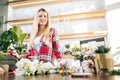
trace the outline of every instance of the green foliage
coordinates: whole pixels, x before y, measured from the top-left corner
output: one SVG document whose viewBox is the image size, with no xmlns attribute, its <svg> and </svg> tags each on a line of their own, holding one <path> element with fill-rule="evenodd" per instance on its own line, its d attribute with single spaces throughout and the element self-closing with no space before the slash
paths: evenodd
<svg viewBox="0 0 120 80">
<path fill-rule="evenodd" d="M 120 75 L 120 70 L 113 70 L 108 73 L 111 75 Z"/>
<path fill-rule="evenodd" d="M 18 26 L 12 26 L 14 27 L 9 29 L 9 30 L 17 35 L 17 42 L 23 42 L 24 40 L 28 35 L 28 34 L 22 32 L 21 28 Z"/>
<path fill-rule="evenodd" d="M 78 44 L 74 44 L 73 49 L 72 47 L 72 52 L 76 52 L 80 51 L 80 46 Z"/>
<path fill-rule="evenodd" d="M 25 44 L 22 43 L 24 40 L 28 35 L 28 34 L 22 32 L 21 28 L 18 26 L 13 26 L 13 28 L 11 28 L 8 30 L 4 32 L 0 35 L 0 50 L 6 53 L 8 49 L 10 49 L 11 44 L 12 45 L 16 45 L 15 44 L 19 46 L 20 47 L 21 47 L 21 49 L 25 49 L 25 46 L 22 46 Z M 17 52 L 21 52 L 23 50 L 20 50 L 20 48 L 16 47 L 18 48 L 15 48 Z M 26 48 L 27 48 L 27 47 L 26 46 Z"/>
<path fill-rule="evenodd" d="M 65 44 L 65 46 L 67 49 L 64 53 L 65 55 L 72 54 L 72 52 L 68 49 L 70 48 L 70 44 Z"/>
<path fill-rule="evenodd" d="M 101 45 L 99 46 L 98 47 L 95 51 L 95 53 L 99 53 L 98 54 L 100 53 L 105 54 L 103 53 L 108 53 L 110 50 L 111 49 L 103 45 Z"/>
<path fill-rule="evenodd" d="M 64 53 L 65 55 L 72 54 L 72 52 L 68 50 L 67 49 Z"/>
<path fill-rule="evenodd" d="M 68 50 L 70 48 L 70 44 L 65 44 L 65 46 Z"/>
<path fill-rule="evenodd" d="M 82 54 L 80 55 L 75 55 L 75 59 L 80 60 L 81 63 L 83 60 L 83 56 L 85 55 Z"/>
<path fill-rule="evenodd" d="M 19 54 L 23 54 L 26 53 L 27 49 L 27 45 L 25 44 L 23 44 L 24 39 L 29 35 L 27 34 L 22 32 L 21 28 L 19 26 L 15 26 L 12 28 L 10 28 L 10 32 L 11 31 L 17 35 L 17 39 L 15 43 L 12 44 L 9 48 L 9 49 L 13 49 L 14 50 Z M 12 47 L 13 48 L 11 48 L 11 47 Z"/>
<path fill-rule="evenodd" d="M 8 30 L 8 31 L 3 32 L 0 36 L 0 50 L 4 52 L 8 52 L 7 51 L 8 46 L 10 46 L 10 44 L 16 42 L 17 40 L 17 35 L 11 31 Z"/>
</svg>

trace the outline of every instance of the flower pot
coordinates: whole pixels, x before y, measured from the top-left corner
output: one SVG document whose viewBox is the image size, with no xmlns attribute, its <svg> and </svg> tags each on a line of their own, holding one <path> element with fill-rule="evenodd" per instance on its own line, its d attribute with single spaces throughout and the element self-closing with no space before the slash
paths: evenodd
<svg viewBox="0 0 120 80">
<path fill-rule="evenodd" d="M 2 67 L 4 71 L 4 75 L 8 75 L 9 67 L 9 65 L 5 64 L 3 64 Z"/>
<path fill-rule="evenodd" d="M 97 54 L 96 58 L 97 57 L 98 64 L 100 69 L 104 69 L 105 68 L 106 69 L 107 68 L 106 61 L 106 57 L 105 59 L 106 54 Z"/>
<path fill-rule="evenodd" d="M 112 70 L 113 66 L 113 62 L 111 56 L 111 54 L 109 53 L 103 53 L 105 54 L 100 53 L 96 55 L 97 61 L 98 61 L 98 65 L 100 69 L 108 69 L 108 71 Z"/>
<path fill-rule="evenodd" d="M 0 76 L 3 75 L 4 75 L 4 71 L 2 67 L 0 67 Z"/>
</svg>

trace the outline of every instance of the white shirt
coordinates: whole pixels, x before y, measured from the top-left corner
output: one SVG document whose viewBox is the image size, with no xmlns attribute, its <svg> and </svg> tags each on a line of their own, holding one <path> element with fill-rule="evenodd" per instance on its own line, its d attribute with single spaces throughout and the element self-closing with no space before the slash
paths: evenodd
<svg viewBox="0 0 120 80">
<path fill-rule="evenodd" d="M 41 44 L 40 40 L 42 36 L 43 35 L 36 37 L 34 40 L 33 45 L 34 49 L 39 50 L 41 46 Z"/>
</svg>

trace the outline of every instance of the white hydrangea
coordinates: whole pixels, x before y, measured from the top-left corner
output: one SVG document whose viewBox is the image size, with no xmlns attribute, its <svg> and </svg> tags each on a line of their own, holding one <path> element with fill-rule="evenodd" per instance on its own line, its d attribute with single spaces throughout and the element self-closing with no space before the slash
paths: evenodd
<svg viewBox="0 0 120 80">
<path fill-rule="evenodd" d="M 27 76 L 31 75 L 40 74 L 44 74 L 51 69 L 55 68 L 54 67 L 52 64 L 52 63 L 49 62 L 45 63 L 41 62 L 43 61 L 40 62 L 36 59 L 32 61 L 28 60 L 30 59 L 24 58 L 22 59 L 16 63 L 17 69 L 15 71 L 15 75 L 19 76 L 22 75 L 29 75 Z"/>
<path fill-rule="evenodd" d="M 17 68 L 15 72 L 16 75 L 34 75 L 37 69 L 38 68 L 36 68 L 38 64 L 38 60 L 33 61 L 33 62 L 26 58 L 27 59 L 22 59 L 16 63 Z M 19 74 L 19 72 L 22 72 L 22 74 Z"/>
<path fill-rule="evenodd" d="M 49 73 L 49 70 L 54 68 L 55 67 L 51 64 L 53 63 L 48 62 L 43 64 L 39 67 L 38 73 L 40 74 L 44 74 L 48 71 Z"/>
</svg>

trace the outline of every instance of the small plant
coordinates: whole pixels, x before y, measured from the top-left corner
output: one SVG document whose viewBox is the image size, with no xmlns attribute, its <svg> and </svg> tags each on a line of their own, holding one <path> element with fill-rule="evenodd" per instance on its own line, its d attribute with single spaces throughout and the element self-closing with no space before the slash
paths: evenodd
<svg viewBox="0 0 120 80">
<path fill-rule="evenodd" d="M 103 53 L 101 54 L 108 53 L 110 50 L 111 49 L 103 45 L 102 45 L 98 46 L 98 47 L 95 51 L 95 53 Z"/>
<path fill-rule="evenodd" d="M 79 45 L 75 43 L 72 49 L 72 52 L 76 52 L 80 51 L 80 46 Z"/>
<path fill-rule="evenodd" d="M 120 75 L 120 70 L 113 70 L 108 73 L 111 75 Z"/>
<path fill-rule="evenodd" d="M 65 46 L 68 50 L 70 48 L 70 44 L 65 44 Z"/>
<path fill-rule="evenodd" d="M 17 26 L 13 26 L 13 28 L 11 28 L 8 30 L 3 32 L 0 36 L 0 50 L 6 53 L 8 49 L 11 44 L 21 43 L 21 45 L 24 40 L 28 35 L 28 34 L 22 32 L 21 28 Z"/>
<path fill-rule="evenodd" d="M 67 49 L 64 53 L 65 55 L 69 54 L 73 54 L 72 53 L 69 49 L 70 48 L 70 44 L 65 44 L 65 48 Z"/>
<path fill-rule="evenodd" d="M 85 55 L 81 54 L 79 55 L 75 55 L 75 59 L 80 60 L 81 63 L 83 60 L 83 56 Z"/>
<path fill-rule="evenodd" d="M 12 32 L 8 30 L 8 31 L 3 32 L 0 36 L 0 50 L 6 53 L 8 48 L 10 45 L 11 44 L 15 42 L 17 38 L 16 39 L 16 35 Z"/>
<path fill-rule="evenodd" d="M 20 53 L 25 53 L 27 48 L 27 45 L 25 44 L 23 44 L 24 39 L 29 35 L 27 34 L 22 32 L 21 28 L 17 26 L 13 26 L 13 28 L 11 28 L 8 30 L 3 32 L 0 36 L 0 59 L 1 61 L 6 58 L 8 57 L 5 55 L 9 55 L 7 54 L 6 54 L 9 49 L 11 50 L 11 47 L 9 46 L 13 45 L 12 48 L 13 49 L 14 48 L 17 53 L 22 54 Z"/>
</svg>

